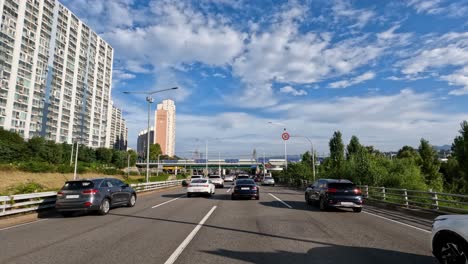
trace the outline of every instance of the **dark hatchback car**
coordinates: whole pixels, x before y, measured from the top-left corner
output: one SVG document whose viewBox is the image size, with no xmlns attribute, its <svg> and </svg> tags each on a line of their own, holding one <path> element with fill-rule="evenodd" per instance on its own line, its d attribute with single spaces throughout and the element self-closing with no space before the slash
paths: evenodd
<svg viewBox="0 0 468 264">
<path fill-rule="evenodd" d="M 134 207 L 137 197 L 135 190 L 125 183 L 117 179 L 111 178 L 98 178 L 96 179 L 90 179 L 67 181 L 60 191 L 57 194 L 57 198 L 55 206 L 56 210 L 64 216 L 69 216 L 78 211 L 97 211 L 99 214 L 104 215 L 108 213 L 111 207 L 122 206 Z"/>
<path fill-rule="evenodd" d="M 231 197 L 232 201 L 233 200 L 240 198 L 254 198 L 258 201 L 260 197 L 259 188 L 253 179 L 239 179 L 235 181 L 235 185 L 232 192 Z"/>
<path fill-rule="evenodd" d="M 321 210 L 325 210 L 331 207 L 348 208 L 352 208 L 354 212 L 361 212 L 363 204 L 361 190 L 354 184 L 348 180 L 324 179 L 319 179 L 305 190 L 305 199 L 308 204 L 318 204 Z"/>
</svg>

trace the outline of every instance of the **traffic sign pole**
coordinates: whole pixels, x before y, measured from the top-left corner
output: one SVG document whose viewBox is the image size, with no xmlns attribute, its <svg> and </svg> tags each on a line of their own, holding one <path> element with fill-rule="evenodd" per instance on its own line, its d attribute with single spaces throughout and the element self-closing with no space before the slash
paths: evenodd
<svg viewBox="0 0 468 264">
<path fill-rule="evenodd" d="M 289 140 L 290 136 L 288 132 L 286 132 L 286 128 L 285 127 L 284 131 L 281 136 L 284 142 L 285 156 L 285 169 L 287 170 L 288 165 L 287 156 L 287 140 Z"/>
</svg>

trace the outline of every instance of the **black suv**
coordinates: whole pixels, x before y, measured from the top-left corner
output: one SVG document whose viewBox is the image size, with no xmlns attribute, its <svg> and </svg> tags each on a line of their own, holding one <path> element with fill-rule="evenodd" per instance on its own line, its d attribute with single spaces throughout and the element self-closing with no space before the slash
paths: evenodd
<svg viewBox="0 0 468 264">
<path fill-rule="evenodd" d="M 354 184 L 350 181 L 341 179 L 340 180 L 334 179 L 319 179 L 305 190 L 305 199 L 308 204 L 319 204 L 321 210 L 325 210 L 330 207 L 352 208 L 354 212 L 362 212 L 362 197 L 361 190 Z"/>
</svg>

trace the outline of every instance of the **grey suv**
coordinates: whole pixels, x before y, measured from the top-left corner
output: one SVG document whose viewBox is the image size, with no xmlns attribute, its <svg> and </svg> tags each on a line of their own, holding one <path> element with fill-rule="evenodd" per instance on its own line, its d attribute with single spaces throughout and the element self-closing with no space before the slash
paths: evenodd
<svg viewBox="0 0 468 264">
<path fill-rule="evenodd" d="M 99 214 L 104 215 L 108 213 L 111 207 L 120 206 L 134 207 L 137 197 L 135 190 L 125 183 L 117 179 L 111 178 L 98 178 L 96 179 L 87 179 L 83 180 L 67 181 L 60 191 L 57 194 L 57 198 L 55 206 L 56 210 L 64 216 L 69 216 L 78 211 L 97 211 Z"/>
<path fill-rule="evenodd" d="M 361 190 L 354 184 L 351 181 L 342 179 L 339 180 L 335 179 L 319 179 L 305 190 L 305 199 L 308 204 L 318 203 L 320 210 L 325 210 L 330 207 L 352 208 L 354 212 L 361 212 L 363 203 L 362 198 Z"/>
</svg>

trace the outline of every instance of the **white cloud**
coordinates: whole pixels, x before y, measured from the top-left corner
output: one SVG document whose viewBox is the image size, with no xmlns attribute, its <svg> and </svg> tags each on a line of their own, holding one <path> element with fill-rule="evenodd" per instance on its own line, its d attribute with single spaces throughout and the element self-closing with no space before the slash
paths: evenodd
<svg viewBox="0 0 468 264">
<path fill-rule="evenodd" d="M 299 90 L 294 88 L 290 86 L 285 86 L 279 89 L 281 93 L 290 94 L 294 96 L 300 96 L 307 95 L 307 93 L 306 91 L 301 89 Z"/>
<path fill-rule="evenodd" d="M 350 78 L 349 80 L 344 80 L 331 83 L 330 86 L 332 88 L 344 88 L 358 84 L 375 78 L 375 73 L 371 71 L 369 71 L 365 73 L 354 78 Z"/>
<path fill-rule="evenodd" d="M 213 77 L 226 78 L 226 75 L 220 73 L 217 73 L 213 74 Z"/>
<path fill-rule="evenodd" d="M 403 73 L 410 77 L 417 76 L 431 70 L 442 70 L 446 69 L 453 72 L 450 74 L 442 75 L 440 78 L 449 82 L 450 85 L 457 85 L 464 86 L 464 88 L 452 91 L 450 94 L 455 95 L 460 95 L 467 94 L 463 91 L 466 89 L 466 69 L 468 66 L 468 32 L 462 33 L 457 33 L 451 32 L 437 38 L 432 35 L 430 40 L 426 41 L 421 49 L 408 59 L 400 63 Z M 442 74 L 437 74 L 433 77 L 436 77 Z"/>
<path fill-rule="evenodd" d="M 332 10 L 336 20 L 342 19 L 346 19 L 350 21 L 354 21 L 355 24 L 351 25 L 351 28 L 362 28 L 375 16 L 375 12 L 371 10 L 363 9 L 354 9 L 349 1 L 345 0 L 340 0 L 336 1 L 335 0 Z"/>
<path fill-rule="evenodd" d="M 417 12 L 420 13 L 436 14 L 441 12 L 442 10 L 441 6 L 440 5 L 442 1 L 440 0 L 411 0 L 408 2 L 408 6 L 411 6 L 416 9 Z"/>
<path fill-rule="evenodd" d="M 449 94 L 454 95 L 467 95 L 468 93 L 468 66 L 465 66 L 464 68 L 452 74 L 440 77 L 444 80 L 448 81 L 450 86 L 451 85 L 461 86 L 464 88 L 454 90 L 449 93 Z"/>
<path fill-rule="evenodd" d="M 283 122 L 291 134 L 310 136 L 320 153 L 328 152 L 328 141 L 334 131 L 339 130 L 343 133 L 345 142 L 348 142 L 351 135 L 357 135 L 363 144 L 375 146 L 384 151 L 397 150 L 404 145 L 410 145 L 417 146 L 421 137 L 427 138 L 434 145 L 450 144 L 458 133 L 459 123 L 463 120 L 468 120 L 468 113 L 455 113 L 448 115 L 439 113 L 438 99 L 427 93 L 418 94 L 408 88 L 396 94 L 383 96 L 379 95 L 372 95 L 365 97 L 342 97 L 335 99 L 306 100 L 285 105 L 278 105 L 268 109 L 268 113 L 278 116 L 276 120 L 267 119 L 243 112 L 232 112 L 213 115 L 178 115 L 177 147 L 176 152 L 184 152 L 205 146 L 193 138 L 210 139 L 210 134 L 222 138 L 228 137 L 232 139 L 218 141 L 210 144 L 210 153 L 225 152 L 249 155 L 254 148 L 261 152 L 265 151 L 267 155 L 282 153 L 283 147 L 280 137 L 283 126 L 276 126 L 268 125 L 268 121 Z M 292 138 L 288 143 L 288 153 L 302 153 L 310 148 L 309 143 L 297 138 Z"/>
</svg>

